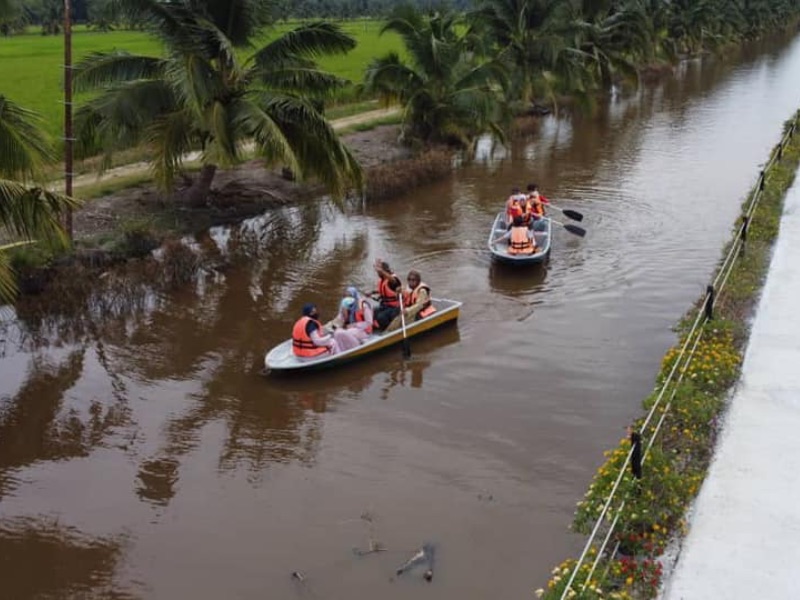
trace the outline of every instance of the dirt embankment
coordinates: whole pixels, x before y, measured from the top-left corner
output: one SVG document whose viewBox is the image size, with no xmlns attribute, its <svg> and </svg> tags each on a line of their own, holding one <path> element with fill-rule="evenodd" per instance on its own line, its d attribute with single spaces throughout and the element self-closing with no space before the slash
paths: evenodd
<svg viewBox="0 0 800 600">
<path fill-rule="evenodd" d="M 114 236 L 118 229 L 134 221 L 150 221 L 159 227 L 179 233 L 201 230 L 210 226 L 234 222 L 260 213 L 267 209 L 312 199 L 324 194 L 323 188 L 312 182 L 297 182 L 288 180 L 282 176 L 280 169 L 266 169 L 262 161 L 255 158 L 229 170 L 218 172 L 207 205 L 199 208 L 186 206 L 169 194 L 163 193 L 151 183 L 136 185 L 100 198 L 87 201 L 74 215 L 74 234 L 76 239 L 91 247 L 93 242 Z M 398 142 L 399 126 L 383 125 L 370 130 L 343 135 L 342 139 L 356 156 L 368 175 L 383 164 L 412 159 L 412 151 Z M 146 164 L 138 163 L 118 168 L 102 177 L 106 180 L 138 173 L 147 168 Z M 364 121 L 361 115 L 337 121 L 348 126 Z M 81 176 L 91 178 L 81 183 L 91 183 L 98 180 L 98 176 Z"/>
</svg>

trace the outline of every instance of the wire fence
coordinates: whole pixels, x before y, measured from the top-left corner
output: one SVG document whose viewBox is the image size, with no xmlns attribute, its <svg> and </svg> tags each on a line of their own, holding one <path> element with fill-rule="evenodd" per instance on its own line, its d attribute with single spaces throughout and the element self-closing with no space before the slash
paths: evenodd
<svg viewBox="0 0 800 600">
<path fill-rule="evenodd" d="M 749 201 L 744 207 L 740 226 L 712 282 L 707 288 L 694 321 L 682 345 L 671 369 L 661 386 L 654 402 L 641 426 L 639 434 L 643 437 L 659 409 L 663 406 L 660 416 L 647 437 L 648 441 L 641 457 L 641 465 L 645 462 L 653 445 L 657 438 L 677 392 L 687 372 L 704 332 L 702 325 L 713 317 L 715 299 L 725 286 L 747 238 L 748 229 L 764 190 L 766 177 L 770 170 L 782 157 L 784 149 L 797 130 L 800 111 L 794 117 L 791 124 L 760 173 Z M 625 509 L 628 497 L 619 498 L 620 502 L 605 530 L 601 533 L 626 473 L 634 458 L 636 446 L 632 445 L 623 463 L 607 498 L 561 595 L 561 600 L 576 597 L 577 593 L 573 588 L 576 577 L 586 563 L 590 552 L 602 535 L 601 541 L 580 591 L 584 593 L 607 549 L 621 514 Z M 619 547 L 618 541 L 609 555 L 615 555 Z"/>
</svg>

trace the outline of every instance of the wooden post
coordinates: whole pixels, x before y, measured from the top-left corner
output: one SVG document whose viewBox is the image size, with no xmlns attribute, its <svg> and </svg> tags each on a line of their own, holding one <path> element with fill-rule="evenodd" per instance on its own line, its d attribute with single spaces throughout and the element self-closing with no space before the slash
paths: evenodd
<svg viewBox="0 0 800 600">
<path fill-rule="evenodd" d="M 713 314 L 715 298 L 715 290 L 712 285 L 708 285 L 706 290 L 707 294 L 706 302 L 705 307 L 705 314 L 706 320 L 713 320 Z"/>
<path fill-rule="evenodd" d="M 73 87 L 72 82 L 72 50 L 71 27 L 71 0 L 64 0 L 64 105 L 65 109 L 64 138 L 65 186 L 65 193 L 68 197 L 72 197 L 73 191 L 73 147 L 72 96 Z M 72 209 L 68 208 L 66 216 L 65 228 L 70 243 L 73 238 L 73 218 Z"/>
</svg>

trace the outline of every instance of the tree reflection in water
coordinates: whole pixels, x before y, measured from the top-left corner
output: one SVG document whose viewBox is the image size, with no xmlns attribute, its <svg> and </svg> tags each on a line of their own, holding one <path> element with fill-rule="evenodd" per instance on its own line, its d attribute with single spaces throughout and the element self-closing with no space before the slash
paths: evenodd
<svg viewBox="0 0 800 600">
<path fill-rule="evenodd" d="M 41 461 L 50 461 L 85 456 L 113 430 L 127 420 L 124 406 L 117 402 L 105 403 L 98 399 L 71 402 L 66 400 L 66 395 L 83 373 L 86 347 L 73 351 L 57 368 L 40 357 L 32 361 L 28 378 L 16 395 L 8 399 L 0 399 L 0 499 L 14 487 L 14 471 Z"/>
<path fill-rule="evenodd" d="M 331 402 L 347 392 L 356 395 L 375 382 L 385 399 L 396 386 L 422 387 L 424 369 L 431 365 L 422 351 L 459 340 L 455 326 L 414 342 L 419 351 L 411 361 L 371 359 L 337 372 L 294 382 L 261 378 L 264 351 L 288 336 L 291 323 L 303 303 L 312 300 L 329 313 L 364 261 L 368 251 L 367 232 L 327 227 L 320 204 L 273 211 L 221 236 L 228 242 L 221 253 L 234 253 L 231 265 L 219 279 L 203 278 L 197 284 L 167 294 L 141 280 L 126 281 L 122 292 L 114 290 L 113 274 L 96 281 L 97 285 L 69 309 L 33 304 L 19 314 L 27 350 L 67 343 L 81 347 L 57 369 L 35 368 L 0 424 L 15 430 L 1 444 L 16 440 L 21 449 L 5 453 L 2 472 L 38 461 L 86 454 L 114 426 L 134 418 L 141 403 L 129 407 L 130 397 L 146 402 L 148 414 L 159 413 L 156 435 L 142 422 L 126 422 L 128 439 L 157 439 L 157 447 L 140 456 L 134 489 L 138 499 L 158 507 L 167 506 L 178 491 L 183 458 L 200 446 L 204 428 L 213 423 L 224 423 L 217 469 L 226 470 L 245 469 L 250 479 L 256 479 L 273 464 L 296 462 L 312 465 L 321 442 L 323 413 L 331 409 Z M 86 415 L 71 412 L 58 416 L 63 397 L 84 374 L 94 381 L 104 373 L 112 398 L 91 401 Z M 86 370 L 84 360 L 87 350 L 103 369 Z M 177 404 L 162 403 L 160 395 L 171 394 Z M 138 443 L 123 446 L 135 455 Z M 21 438 L 41 441 L 21 445 Z M 236 252 L 246 254 L 246 260 L 238 261 Z M 200 246 L 213 244 L 208 235 Z M 16 456 L 26 447 L 26 456 Z"/>
<path fill-rule="evenodd" d="M 122 589 L 114 579 L 115 572 L 124 554 L 126 538 L 122 536 L 111 538 L 89 537 L 74 529 L 52 520 L 24 518 L 0 519 L 0 578 L 3 598 L 18 600 L 38 598 L 65 598 L 129 600 L 140 596 L 136 593 Z"/>
</svg>

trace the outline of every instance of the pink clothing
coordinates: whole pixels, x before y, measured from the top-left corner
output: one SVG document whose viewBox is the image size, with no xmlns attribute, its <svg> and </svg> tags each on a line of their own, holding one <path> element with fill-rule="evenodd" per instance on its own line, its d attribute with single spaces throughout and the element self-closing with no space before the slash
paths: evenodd
<svg viewBox="0 0 800 600">
<path fill-rule="evenodd" d="M 359 346 L 361 342 L 355 330 L 347 330 L 337 329 L 333 334 L 334 342 L 336 346 L 334 353 L 339 352 L 343 352 Z"/>
<path fill-rule="evenodd" d="M 373 315 L 373 308 L 369 302 L 365 302 L 363 305 L 364 317 L 364 321 L 356 322 L 350 324 L 346 326 L 347 331 L 357 338 L 360 342 L 364 342 L 370 335 L 367 330 L 372 326 L 374 316 Z"/>
<path fill-rule="evenodd" d="M 312 342 L 317 346 L 329 348 L 331 354 L 335 354 L 340 351 L 339 346 L 336 341 L 334 336 L 329 334 L 321 335 L 319 329 L 315 329 L 310 335 Z"/>
</svg>

